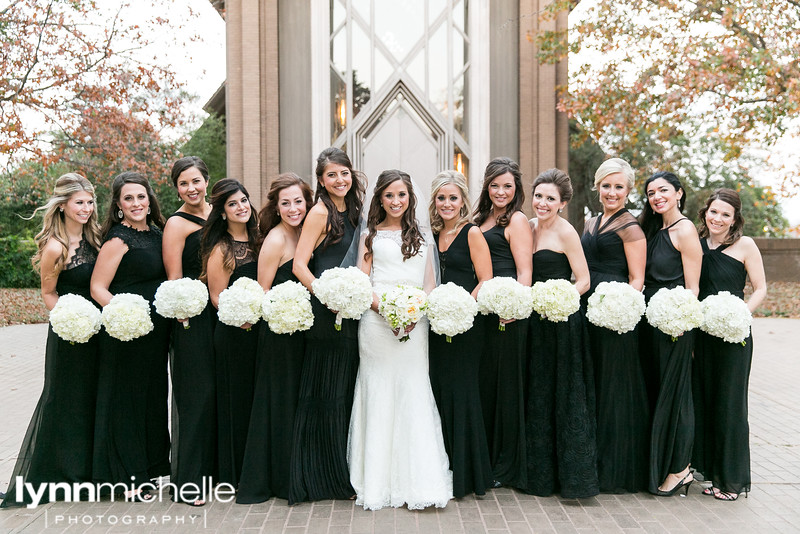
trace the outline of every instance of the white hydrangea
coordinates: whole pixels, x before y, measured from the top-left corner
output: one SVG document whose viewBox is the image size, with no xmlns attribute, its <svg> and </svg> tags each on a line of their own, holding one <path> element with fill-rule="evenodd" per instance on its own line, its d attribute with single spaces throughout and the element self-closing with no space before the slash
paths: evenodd
<svg viewBox="0 0 800 534">
<path fill-rule="evenodd" d="M 717 294 L 706 297 L 701 303 L 705 322 L 699 327 L 705 332 L 713 336 L 718 337 L 729 343 L 740 343 L 745 344 L 745 340 L 749 335 L 752 322 L 752 315 L 745 302 L 741 299 L 727 291 L 722 291 Z"/>
<path fill-rule="evenodd" d="M 670 289 L 666 288 L 660 288 L 650 300 L 647 306 L 646 315 L 649 324 L 666 334 L 671 336 L 674 341 L 685 332 L 698 327 L 703 323 L 703 317 L 702 306 L 693 293 L 681 286 Z"/>
<path fill-rule="evenodd" d="M 154 305 L 157 313 L 166 318 L 181 319 L 187 319 L 183 324 L 185 328 L 189 328 L 188 319 L 199 315 L 205 308 L 208 302 L 209 294 L 206 286 L 202 281 L 185 277 L 177 280 L 167 280 L 160 285 L 155 294 Z"/>
<path fill-rule="evenodd" d="M 121 341 L 129 341 L 144 336 L 153 330 L 154 326 L 150 316 L 150 306 L 147 300 L 140 295 L 128 293 L 120 293 L 113 296 L 111 300 L 102 310 L 102 322 L 108 334 L 112 337 Z"/>
<path fill-rule="evenodd" d="M 555 322 L 566 322 L 569 316 L 580 309 L 580 296 L 574 285 L 570 281 L 563 279 L 551 279 L 543 282 L 537 282 L 532 286 L 531 291 L 533 302 L 533 309 L 543 318 Z"/>
<path fill-rule="evenodd" d="M 511 277 L 495 277 L 483 283 L 478 293 L 477 300 L 479 311 L 483 314 L 493 313 L 499 316 L 501 320 L 521 320 L 529 317 L 532 311 L 533 302 L 530 288 L 524 286 Z M 498 327 L 500 331 L 505 331 L 505 325 L 501 322 Z"/>
<path fill-rule="evenodd" d="M 230 326 L 239 327 L 248 323 L 253 326 L 262 316 L 262 302 L 264 295 L 263 289 L 257 281 L 246 277 L 238 279 L 229 287 L 220 293 L 218 304 L 218 318 L 222 323 Z"/>
<path fill-rule="evenodd" d="M 372 305 L 372 286 L 368 276 L 362 271 L 355 267 L 342 268 L 336 267 L 325 271 L 312 284 L 312 290 L 319 301 L 330 309 L 337 311 L 335 326 L 340 331 L 342 319 L 360 319 L 361 315 Z"/>
<path fill-rule="evenodd" d="M 468 291 L 452 282 L 448 282 L 435 288 L 428 296 L 428 305 L 427 314 L 432 332 L 446 336 L 447 342 L 451 342 L 451 337 L 465 332 L 473 326 L 474 319 L 478 312 L 478 304 Z"/>
<path fill-rule="evenodd" d="M 644 295 L 625 282 L 601 282 L 589 298 L 586 317 L 594 325 L 615 331 L 620 334 L 632 331 L 636 327 L 645 311 L 646 307 Z"/>
<path fill-rule="evenodd" d="M 66 294 L 59 297 L 56 304 L 49 314 L 49 318 L 52 329 L 60 338 L 71 343 L 85 343 L 101 329 L 101 312 L 94 304 L 82 296 L 74 294 Z"/>
<path fill-rule="evenodd" d="M 273 287 L 264 295 L 262 303 L 263 318 L 267 321 L 270 329 L 277 334 L 290 334 L 295 332 L 308 330 L 313 324 L 314 318 L 309 293 L 303 285 L 294 281 L 287 281 Z"/>
<path fill-rule="evenodd" d="M 379 312 L 387 321 L 392 329 L 402 331 L 406 327 L 417 322 L 424 317 L 427 306 L 427 296 L 421 288 L 405 285 L 398 285 L 382 294 L 379 304 Z M 399 337 L 399 341 L 405 341 L 409 338 L 408 334 L 404 334 Z"/>
</svg>

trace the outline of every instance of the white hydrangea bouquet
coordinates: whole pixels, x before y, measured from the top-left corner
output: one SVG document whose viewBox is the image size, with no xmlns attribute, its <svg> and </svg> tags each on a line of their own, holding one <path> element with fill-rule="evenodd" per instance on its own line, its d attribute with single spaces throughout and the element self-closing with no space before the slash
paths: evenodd
<svg viewBox="0 0 800 534">
<path fill-rule="evenodd" d="M 59 297 L 56 304 L 49 314 L 49 319 L 52 329 L 60 338 L 73 344 L 86 342 L 101 329 L 101 312 L 94 304 L 82 296 L 74 294 L 66 294 Z"/>
<path fill-rule="evenodd" d="M 481 314 L 488 314 L 493 313 L 499 316 L 501 320 L 498 327 L 500 331 L 505 331 L 505 325 L 502 321 L 527 319 L 531 314 L 533 305 L 531 289 L 521 284 L 511 277 L 495 277 L 483 283 L 477 295 L 477 303 Z"/>
<path fill-rule="evenodd" d="M 359 319 L 364 312 L 372 305 L 372 287 L 368 275 L 356 267 L 349 267 L 345 268 L 337 267 L 325 271 L 312 284 L 312 290 L 319 301 L 331 310 L 337 310 L 335 325 L 337 331 L 341 330 L 342 319 Z"/>
<path fill-rule="evenodd" d="M 204 310 L 208 302 L 209 294 L 206 286 L 202 281 L 186 277 L 180 279 L 163 281 L 155 293 L 154 304 L 157 313 L 163 317 L 181 320 L 185 329 L 189 328 L 189 319 L 198 315 Z"/>
<path fill-rule="evenodd" d="M 243 277 L 238 279 L 229 287 L 220 293 L 218 304 L 218 317 L 221 322 L 229 326 L 240 327 L 245 324 L 255 325 L 262 316 L 262 302 L 264 295 L 264 290 L 258 282 L 250 278 Z"/>
<path fill-rule="evenodd" d="M 402 342 L 409 340 L 409 334 L 405 332 L 405 328 L 423 318 L 427 309 L 427 294 L 421 289 L 413 286 L 399 285 L 382 294 L 379 304 L 379 312 L 386 320 L 392 329 L 397 331 L 396 336 Z"/>
<path fill-rule="evenodd" d="M 540 315 L 541 319 L 547 319 L 553 322 L 566 322 L 569 316 L 580 309 L 580 296 L 576 288 L 569 280 L 561 279 L 551 279 L 543 282 L 536 282 L 531 289 L 534 310 Z"/>
<path fill-rule="evenodd" d="M 729 343 L 740 343 L 744 346 L 749 335 L 752 322 L 752 315 L 745 302 L 741 299 L 727 291 L 722 291 L 714 295 L 707 296 L 701 303 L 704 321 L 699 327 L 705 332 L 713 336 L 718 337 Z"/>
<path fill-rule="evenodd" d="M 428 307 L 426 313 L 429 319 L 431 330 L 436 333 L 445 336 L 448 343 L 452 343 L 452 337 L 465 332 L 473 326 L 474 319 L 478 312 L 478 304 L 468 291 L 452 282 L 448 282 L 435 288 L 427 297 Z"/>
<path fill-rule="evenodd" d="M 660 288 L 650 300 L 647 306 L 646 315 L 649 324 L 666 334 L 671 336 L 673 341 L 685 332 L 698 327 L 703 323 L 703 317 L 702 306 L 693 293 L 681 286 L 670 289 L 666 288 Z"/>
<path fill-rule="evenodd" d="M 154 326 L 150 316 L 150 306 L 147 300 L 140 295 L 128 293 L 120 293 L 113 296 L 111 300 L 102 310 L 102 324 L 110 336 L 121 341 L 129 341 L 144 336 L 153 330 Z"/>
<path fill-rule="evenodd" d="M 262 302 L 263 317 L 267 322 L 271 331 L 277 334 L 290 334 L 295 332 L 308 330 L 313 324 L 314 318 L 309 293 L 303 285 L 294 281 L 286 281 L 271 288 L 264 296 Z"/>
<path fill-rule="evenodd" d="M 600 282 L 594 292 L 588 299 L 586 318 L 594 325 L 615 331 L 620 334 L 632 331 L 639 322 L 646 309 L 645 299 L 643 294 L 626 283 L 614 281 L 610 282 Z"/>
</svg>

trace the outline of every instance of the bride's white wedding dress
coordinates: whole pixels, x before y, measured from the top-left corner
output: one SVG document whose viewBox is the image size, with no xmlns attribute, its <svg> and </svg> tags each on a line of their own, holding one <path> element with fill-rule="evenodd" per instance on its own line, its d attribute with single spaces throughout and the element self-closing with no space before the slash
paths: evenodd
<svg viewBox="0 0 800 534">
<path fill-rule="evenodd" d="M 348 461 L 352 485 L 356 491 L 358 504 L 372 510 L 388 506 L 397 507 L 407 504 L 409 509 L 421 509 L 429 506 L 444 507 L 452 496 L 452 474 L 443 441 L 440 419 L 430 385 L 428 370 L 428 323 L 425 318 L 417 324 L 406 342 L 397 340 L 385 319 L 370 309 L 361 318 L 359 328 L 359 346 L 360 362 L 348 437 Z M 400 283 L 423 287 L 427 251 L 424 245 L 418 254 L 404 261 L 400 249 L 402 242 L 399 231 L 378 231 L 373 243 L 372 280 L 375 293 L 379 295 Z"/>
</svg>

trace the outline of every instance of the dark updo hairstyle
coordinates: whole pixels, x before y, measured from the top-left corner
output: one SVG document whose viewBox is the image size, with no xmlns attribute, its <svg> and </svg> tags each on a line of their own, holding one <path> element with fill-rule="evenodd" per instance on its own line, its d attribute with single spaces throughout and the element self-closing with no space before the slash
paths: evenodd
<svg viewBox="0 0 800 534">
<path fill-rule="evenodd" d="M 534 181 L 532 187 L 532 195 L 539 184 L 551 184 L 555 185 L 559 193 L 560 201 L 565 202 L 569 202 L 573 195 L 573 190 L 570 178 L 566 172 L 555 168 L 551 168 L 539 174 Z"/>
<path fill-rule="evenodd" d="M 372 244 L 377 231 L 377 226 L 387 217 L 381 201 L 383 192 L 393 183 L 399 180 L 406 185 L 409 196 L 408 206 L 401 219 L 401 234 L 402 240 L 401 251 L 405 260 L 417 254 L 421 247 L 423 239 L 416 218 L 416 209 L 417 201 L 410 176 L 402 171 L 393 169 L 383 171 L 378 177 L 369 209 L 367 221 L 368 234 L 365 241 L 365 259 L 372 255 Z"/>
<path fill-rule="evenodd" d="M 726 188 L 718 188 L 710 195 L 705 204 L 698 212 L 699 222 L 699 237 L 702 239 L 709 237 L 709 231 L 705 221 L 706 214 L 712 202 L 716 200 L 719 200 L 728 204 L 734 208 L 733 221 L 728 231 L 728 235 L 722 244 L 729 245 L 735 243 L 743 234 L 745 220 L 742 214 L 742 205 L 740 197 L 738 193 L 732 189 Z"/>
<path fill-rule="evenodd" d="M 317 159 L 315 174 L 317 178 L 317 184 L 315 194 L 315 201 L 321 201 L 327 209 L 326 235 L 323 241 L 323 250 L 328 246 L 340 242 L 344 235 L 344 224 L 343 217 L 338 211 L 323 184 L 323 177 L 325 169 L 331 162 L 349 168 L 352 180 L 352 184 L 345 197 L 347 216 L 353 227 L 358 227 L 365 194 L 365 180 L 362 173 L 354 170 L 350 159 L 345 152 L 338 148 L 330 147 L 321 152 Z"/>
<path fill-rule="evenodd" d="M 134 184 L 144 186 L 149 199 L 149 212 L 146 218 L 146 222 L 149 227 L 152 224 L 163 230 L 165 221 L 161 213 L 157 198 L 148 180 L 141 174 L 137 172 L 123 172 L 115 177 L 112 183 L 111 190 L 112 196 L 109 204 L 108 213 L 101 229 L 101 234 L 105 237 L 112 226 L 115 224 L 121 223 L 123 218 L 118 215 L 118 211 L 121 211 L 118 203 L 120 199 L 121 190 L 125 184 Z"/>
<path fill-rule="evenodd" d="M 202 159 L 196 156 L 186 156 L 175 161 L 171 169 L 171 180 L 174 186 L 177 188 L 177 182 L 180 175 L 181 174 L 188 169 L 195 168 L 200 172 L 207 184 L 209 181 L 209 173 L 206 165 Z"/>
<path fill-rule="evenodd" d="M 513 176 L 515 187 L 515 196 L 507 205 L 505 211 L 496 221 L 496 225 L 500 227 L 506 227 L 510 222 L 512 216 L 516 211 L 520 211 L 524 203 L 525 197 L 521 180 L 522 174 L 517 163 L 512 159 L 505 157 L 499 157 L 490 161 L 485 170 L 484 179 L 480 196 L 474 213 L 475 223 L 478 227 L 486 221 L 492 212 L 493 207 L 488 190 L 491 183 L 496 177 L 509 173 Z"/>
<path fill-rule="evenodd" d="M 269 231 L 280 223 L 281 219 L 279 211 L 279 195 L 283 190 L 293 186 L 300 187 L 302 195 L 306 203 L 307 212 L 312 206 L 312 193 L 309 185 L 296 174 L 291 172 L 281 174 L 271 182 L 267 198 L 267 202 L 259 213 L 258 217 L 259 221 L 259 231 L 262 236 L 266 236 Z"/>
<path fill-rule="evenodd" d="M 665 171 L 658 171 L 647 179 L 643 187 L 645 201 L 642 211 L 639 217 L 639 221 L 643 231 L 647 239 L 652 238 L 663 226 L 663 216 L 653 211 L 647 196 L 647 189 L 650 183 L 660 178 L 663 179 L 673 186 L 676 192 L 682 190 L 683 194 L 678 201 L 678 209 L 682 213 L 686 200 L 686 192 L 677 176 L 671 172 Z"/>
</svg>

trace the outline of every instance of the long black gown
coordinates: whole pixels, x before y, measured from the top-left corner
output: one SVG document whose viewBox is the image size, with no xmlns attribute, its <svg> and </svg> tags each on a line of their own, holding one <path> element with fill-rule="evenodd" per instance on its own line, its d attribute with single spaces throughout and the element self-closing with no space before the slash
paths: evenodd
<svg viewBox="0 0 800 534">
<path fill-rule="evenodd" d="M 519 320 L 507 324 L 504 332 L 498 329 L 499 317 L 492 314 L 485 319 L 484 348 L 481 355 L 479 380 L 485 428 L 495 480 L 504 485 L 520 488 L 527 487 L 525 460 L 526 441 L 525 436 L 525 380 L 527 368 L 526 345 L 529 319 Z M 494 226 L 483 233 L 490 250 L 494 277 L 517 277 L 516 267 L 509 244 L 504 235 L 504 227 Z"/>
<path fill-rule="evenodd" d="M 129 341 L 120 341 L 101 331 L 93 475 L 95 482 L 141 484 L 152 478 L 170 474 L 170 439 L 168 427 L 168 378 L 169 322 L 154 311 L 152 303 L 156 289 L 166 278 L 161 251 L 162 231 L 153 225 L 146 231 L 139 231 L 122 224 L 115 224 L 109 231 L 105 239 L 120 238 L 129 248 L 121 260 L 109 288 L 111 294 L 132 293 L 144 297 L 151 305 L 151 319 L 155 329 L 146 335 Z"/>
<path fill-rule="evenodd" d="M 290 483 L 289 469 L 293 444 L 292 437 L 305 349 L 305 336 L 303 332 L 288 334 L 276 334 L 270 330 L 266 320 L 259 324 L 259 335 L 256 365 L 255 392 L 241 478 L 236 503 L 249 504 L 263 502 L 274 496 L 288 500 Z M 279 267 L 273 281 L 273 287 L 287 281 L 297 281 L 292 272 L 293 261 L 289 260 Z"/>
<path fill-rule="evenodd" d="M 484 326 L 481 316 L 476 316 L 472 329 L 451 338 L 452 342 L 448 343 L 445 336 L 429 331 L 429 370 L 432 389 L 441 420 L 444 442 L 453 475 L 453 496 L 459 498 L 471 493 L 482 495 L 492 486 L 493 476 L 483 417 L 478 376 L 483 343 Z M 468 223 L 459 232 L 445 252 L 439 252 L 441 283 L 453 282 L 471 293 L 477 285 L 478 280 L 474 271 L 469 249 L 468 234 L 473 225 Z M 438 250 L 440 234 L 434 234 Z"/>
<path fill-rule="evenodd" d="M 598 494 L 594 379 L 584 312 L 580 310 L 571 315 L 565 322 L 554 322 L 541 318 L 535 311 L 530 320 L 530 363 L 526 420 L 528 485 L 524 491 L 539 496 L 548 496 L 557 491 L 565 498 L 585 498 Z M 572 273 L 566 254 L 544 249 L 533 253 L 533 283 L 553 279 L 570 279 Z"/>
<path fill-rule="evenodd" d="M 217 372 L 216 380 L 217 396 L 218 451 L 219 481 L 237 487 L 240 481 L 254 395 L 255 367 L 258 338 L 258 324 L 248 330 L 218 322 L 214 331 L 214 344 Z M 247 277 L 253 280 L 257 280 L 257 265 L 255 253 L 249 249 L 248 242 L 234 241 L 235 268 L 229 279 L 229 287 L 239 278 Z"/>
<path fill-rule="evenodd" d="M 92 458 L 97 384 L 98 336 L 94 336 L 85 343 L 72 343 L 62 340 L 49 326 L 45 355 L 45 376 L 43 390 L 30 422 L 17 458 L 5 498 L 0 507 L 21 506 L 31 503 L 30 496 L 26 491 L 20 501 L 16 495 L 16 477 L 21 476 L 24 482 L 32 484 L 36 490 L 39 484 L 50 482 L 90 482 L 92 478 Z M 58 295 L 75 294 L 90 300 L 89 283 L 98 252 L 83 239 L 75 252 L 57 278 L 56 289 Z M 46 493 L 40 502 L 46 503 L 48 498 Z"/>
<path fill-rule="evenodd" d="M 587 321 L 594 371 L 596 396 L 598 467 L 599 486 L 602 492 L 635 492 L 647 489 L 649 446 L 649 411 L 647 395 L 639 355 L 639 326 L 632 331 L 621 334 L 606 328 L 595 326 Z M 591 289 L 583 295 L 582 302 L 585 311 L 588 298 L 602 281 L 627 283 L 629 278 L 628 266 L 623 243 L 644 240 L 644 235 L 637 221 L 625 208 L 604 221 L 601 215 L 587 222 L 581 241 L 591 275 Z"/>
<path fill-rule="evenodd" d="M 172 319 L 172 361 L 171 374 L 174 400 L 172 476 L 171 481 L 178 489 L 192 483 L 202 489 L 203 477 L 212 477 L 216 469 L 217 448 L 216 374 L 213 335 L 216 320 L 213 305 L 209 302 L 204 311 L 189 320 L 190 329 L 185 329 L 182 324 Z M 184 277 L 199 279 L 201 272 L 200 244 L 205 220 L 197 216 L 177 211 L 171 216 L 185 219 L 202 227 L 186 236 L 182 257 L 182 273 Z M 195 500 L 189 493 L 194 488 L 187 486 L 183 497 L 191 501 Z"/>
<path fill-rule="evenodd" d="M 705 480 L 713 482 L 713 486 L 723 491 L 735 494 L 751 490 L 748 410 L 748 385 L 753 351 L 752 334 L 747 337 L 744 344 L 728 342 L 703 332 L 698 331 L 693 362 L 693 372 L 695 427 L 693 466 L 704 475 Z M 728 246 L 724 244 L 713 250 L 709 249 L 706 240 L 701 240 L 704 253 L 700 281 L 700 299 L 725 290 L 742 299 L 747 273 L 743 263 L 723 252 Z"/>
<path fill-rule="evenodd" d="M 293 438 L 293 447 L 291 460 L 289 504 L 327 499 L 346 499 L 356 495 L 350 481 L 347 459 L 347 441 L 359 360 L 358 339 L 358 320 L 343 319 L 340 332 L 334 329 L 335 315 L 312 295 L 314 324 L 306 333 L 306 346 L 302 367 Z M 315 277 L 319 277 L 325 270 L 340 266 L 351 244 L 356 230 L 347 217 L 347 212 L 342 212 L 345 233 L 340 242 L 325 247 L 327 239 L 315 249 L 310 268 Z"/>
<path fill-rule="evenodd" d="M 650 399 L 652 416 L 650 450 L 649 491 L 655 493 L 668 474 L 681 472 L 690 464 L 694 434 L 694 411 L 692 399 L 691 362 L 694 343 L 694 331 L 687 331 L 673 342 L 670 335 L 665 334 L 643 321 L 640 325 L 640 356 Z M 679 251 L 674 247 L 669 236 L 669 228 L 683 219 L 678 220 L 669 227 L 659 230 L 648 242 L 647 259 L 644 294 L 647 302 L 662 287 L 673 288 L 684 284 L 682 259 Z"/>
</svg>

